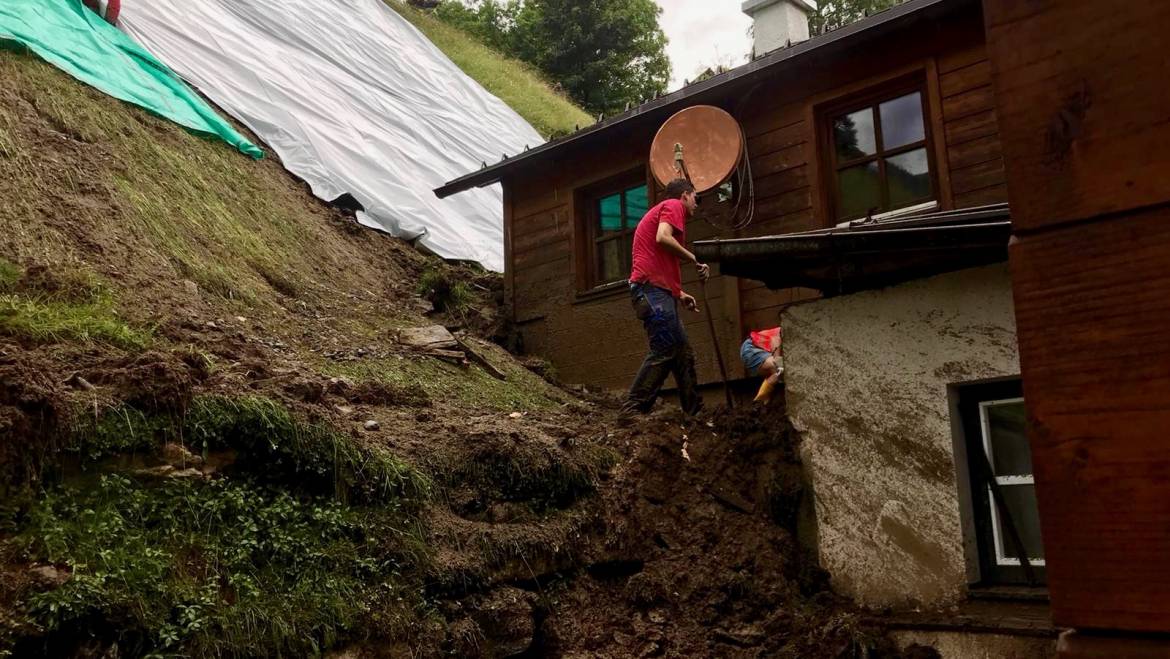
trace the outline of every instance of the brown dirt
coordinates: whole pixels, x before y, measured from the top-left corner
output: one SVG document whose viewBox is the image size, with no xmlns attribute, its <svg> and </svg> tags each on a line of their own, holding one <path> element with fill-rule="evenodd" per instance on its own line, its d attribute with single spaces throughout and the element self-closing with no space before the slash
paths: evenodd
<svg viewBox="0 0 1170 659">
<path fill-rule="evenodd" d="M 586 569 L 548 594 L 549 610 L 542 641 L 544 654 L 574 657 L 715 657 L 824 657 L 857 656 L 864 648 L 889 651 L 879 634 L 860 625 L 850 606 L 827 591 L 827 578 L 796 540 L 796 513 L 803 489 L 793 440 L 782 409 L 749 408 L 702 423 L 685 423 L 669 414 L 628 431 L 613 432 L 605 440 L 628 455 L 601 492 L 601 525 L 594 530 Z"/>
<path fill-rule="evenodd" d="M 438 480 L 445 495 L 424 511 L 424 523 L 437 553 L 428 583 L 446 630 L 422 655 L 618 657 L 649 656 L 859 656 L 864 648 L 886 649 L 879 635 L 860 626 L 849 605 L 827 592 L 825 575 L 808 560 L 795 536 L 802 491 L 795 447 L 781 410 L 725 414 L 697 424 L 662 413 L 630 428 L 617 428 L 612 398 L 578 389 L 555 394 L 564 404 L 515 416 L 499 409 L 429 396 L 416 388 L 329 377 L 328 367 L 381 359 L 428 360 L 398 347 L 391 338 L 397 326 L 441 322 L 504 340 L 508 332 L 493 302 L 500 279 L 455 269 L 481 297 L 470 312 L 435 314 L 413 289 L 424 269 L 447 267 L 392 238 L 357 228 L 348 214 L 317 202 L 272 159 L 254 165 L 258 177 L 248 184 L 282 189 L 294 221 L 313 237 L 313 270 L 302 288 L 291 288 L 270 277 L 271 290 L 252 306 L 195 288 L 145 237 L 126 228 L 117 190 L 86 186 L 94 172 L 127 170 L 101 141 L 67 131 L 39 108 L 27 89 L 0 83 L 0 101 L 22 117 L 9 137 L 40 158 L 26 163 L 39 190 L 12 190 L 0 179 L 0 197 L 23 200 L 0 206 L 0 256 L 25 268 L 24 287 L 60 293 L 87 290 L 70 272 L 84 266 L 108 284 L 125 319 L 155 329 L 152 349 L 140 355 L 100 343 L 33 343 L 0 335 L 0 467 L 18 481 L 31 483 L 72 417 L 122 403 L 157 412 L 180 413 L 195 394 L 260 395 L 280 401 L 304 417 L 328 422 L 368 442 L 386 447 Z M 161 120 L 134 112 L 162 141 L 195 150 L 195 139 Z M 393 657 L 403 648 L 371 642 L 353 652 Z M 12 74 L 13 61 L 0 59 L 0 82 Z M 15 591 L 0 589 L 0 618 Z M 0 557 L 0 582 L 13 566 Z M 92 100 L 111 108 L 115 102 L 96 95 Z M 551 378 L 550 370 L 534 362 L 533 369 Z M 374 418 L 380 429 L 364 428 Z"/>
</svg>

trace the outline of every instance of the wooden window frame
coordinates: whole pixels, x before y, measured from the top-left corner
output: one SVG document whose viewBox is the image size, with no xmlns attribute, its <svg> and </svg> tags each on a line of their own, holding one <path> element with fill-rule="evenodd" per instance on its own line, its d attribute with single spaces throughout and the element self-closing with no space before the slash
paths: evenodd
<svg viewBox="0 0 1170 659">
<path fill-rule="evenodd" d="M 828 216 L 830 225 L 840 222 L 861 219 L 866 215 L 841 217 L 838 207 L 840 194 L 838 173 L 845 169 L 876 161 L 879 167 L 881 206 L 877 214 L 890 212 L 933 201 L 943 206 L 941 178 L 935 146 L 931 91 L 930 86 L 921 71 L 912 75 L 886 82 L 839 100 L 832 101 L 821 108 L 817 116 L 822 154 L 822 175 L 826 183 Z M 890 209 L 886 169 L 886 159 L 920 149 L 926 150 L 930 171 L 931 197 Z M 880 113 L 876 110 L 880 104 L 916 92 L 920 95 L 924 136 L 922 140 L 884 151 Z M 875 154 L 838 162 L 833 127 L 837 117 L 869 108 L 874 114 Z"/>
<path fill-rule="evenodd" d="M 626 218 L 626 203 L 624 191 L 646 185 L 648 206 L 654 206 L 654 190 L 648 183 L 646 168 L 642 166 L 607 178 L 583 188 L 577 192 L 577 202 L 583 225 L 579 234 L 582 238 L 582 248 L 578 255 L 581 264 L 580 291 L 587 292 L 610 289 L 627 280 L 601 281 L 600 272 L 600 244 L 607 242 L 631 240 L 640 218 Z M 630 224 L 620 232 L 603 237 L 600 234 L 600 219 L 598 215 L 597 204 L 601 198 L 622 193 L 622 215 Z M 625 260 L 629 262 L 631 255 L 626 255 Z"/>
<path fill-rule="evenodd" d="M 1007 538 L 1001 538 L 1004 532 L 995 501 L 982 475 L 984 469 L 976 462 L 986 456 L 989 463 L 994 464 L 989 446 L 990 439 L 987 434 L 986 410 L 989 403 L 1023 402 L 1022 383 L 1018 378 L 986 383 L 959 385 L 956 411 L 961 435 L 955 439 L 963 448 L 955 454 L 963 456 L 965 475 L 969 490 L 964 497 L 965 515 L 969 516 L 975 537 L 971 538 L 978 564 L 976 586 L 985 587 L 1030 585 L 1038 588 L 1046 584 L 1046 568 L 1044 559 L 1029 561 L 1036 582 L 1029 584 L 1026 571 L 1017 559 L 999 556 L 999 546 L 1010 547 Z M 998 477 L 994 479 L 1001 485 L 1022 485 L 1034 483 L 1032 477 L 1013 476 Z M 1004 478 L 1014 482 L 1005 484 Z"/>
</svg>

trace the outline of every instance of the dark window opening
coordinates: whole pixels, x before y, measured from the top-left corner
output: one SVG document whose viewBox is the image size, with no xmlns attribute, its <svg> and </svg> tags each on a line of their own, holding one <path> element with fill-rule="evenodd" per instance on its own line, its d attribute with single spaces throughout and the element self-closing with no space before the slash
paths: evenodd
<svg viewBox="0 0 1170 659">
<path fill-rule="evenodd" d="M 1039 586 L 1045 584 L 1045 565 L 1030 449 L 1026 433 L 1026 409 L 1020 381 L 963 386 L 959 391 L 959 413 L 963 431 L 970 485 L 970 505 L 978 549 L 980 585 L 1024 585 Z"/>
<path fill-rule="evenodd" d="M 644 183 L 639 185 L 628 185 L 589 195 L 589 216 L 592 253 L 590 259 L 590 284 L 594 287 L 625 280 L 630 274 L 633 235 L 638 223 L 649 209 L 648 187 Z"/>
<path fill-rule="evenodd" d="M 935 171 L 932 162 L 925 96 L 920 89 L 909 91 L 904 88 L 898 92 L 888 92 L 884 95 L 871 95 L 858 103 L 827 113 L 834 211 L 837 221 L 845 221 L 919 205 L 936 199 Z"/>
</svg>

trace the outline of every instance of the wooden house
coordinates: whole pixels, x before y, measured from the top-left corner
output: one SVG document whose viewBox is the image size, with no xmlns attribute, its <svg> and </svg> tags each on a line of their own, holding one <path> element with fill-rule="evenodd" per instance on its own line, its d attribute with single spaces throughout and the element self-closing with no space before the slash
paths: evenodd
<svg viewBox="0 0 1170 659">
<path fill-rule="evenodd" d="M 699 215 L 688 223 L 688 241 L 779 234 L 829 227 L 870 214 L 959 209 L 1006 201 L 1005 177 L 980 2 L 973 0 L 913 0 L 828 34 L 774 49 L 744 65 L 682 89 L 452 181 L 435 192 L 441 196 L 496 182 L 503 183 L 507 299 L 527 351 L 550 359 L 562 380 L 618 390 L 628 387 L 647 348 L 641 327 L 632 314 L 626 287 L 632 231 L 645 208 L 657 202 L 661 193 L 648 172 L 647 155 L 657 129 L 676 111 L 699 103 L 723 107 L 739 121 L 745 133 L 752 185 L 703 198 Z M 813 288 L 768 289 L 762 282 L 720 276 L 717 269 L 705 288 L 721 348 L 736 378 L 745 375 L 735 357 L 738 345 L 750 330 L 776 325 L 785 306 L 822 295 Z M 693 314 L 686 326 L 695 349 L 701 385 L 720 379 L 710 337 L 701 315 Z M 721 228 L 738 194 L 755 198 L 752 224 L 740 230 Z M 693 268 L 684 267 L 684 287 L 702 299 Z M 784 5 L 789 17 L 802 3 L 787 0 L 746 4 Z M 785 33 L 756 29 L 775 40 Z"/>
</svg>

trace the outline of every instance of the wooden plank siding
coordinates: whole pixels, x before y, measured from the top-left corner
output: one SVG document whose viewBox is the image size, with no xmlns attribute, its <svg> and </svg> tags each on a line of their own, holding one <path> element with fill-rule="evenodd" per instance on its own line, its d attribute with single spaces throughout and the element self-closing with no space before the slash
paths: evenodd
<svg viewBox="0 0 1170 659">
<path fill-rule="evenodd" d="M 825 174 L 820 156 L 823 126 L 817 108 L 893 80 L 913 77 L 925 83 L 938 178 L 940 205 L 946 208 L 1004 201 L 1006 194 L 988 61 L 985 53 L 981 15 L 973 10 L 920 35 L 890 35 L 888 43 L 869 52 L 858 52 L 825 68 L 762 83 L 753 90 L 721 104 L 740 121 L 745 133 L 753 178 L 756 210 L 751 226 L 736 232 L 722 230 L 698 216 L 688 223 L 688 241 L 719 237 L 745 237 L 804 231 L 832 225 L 821 180 Z M 510 278 L 514 279 L 512 299 L 526 348 L 554 361 L 563 380 L 621 389 L 629 385 L 646 351 L 641 326 L 633 317 L 626 290 L 582 291 L 587 253 L 579 191 L 608 177 L 646 166 L 645 157 L 660 122 L 646 121 L 589 145 L 570 148 L 549 163 L 510 175 L 503 184 L 512 191 Z M 744 376 L 737 349 L 747 331 L 777 325 L 783 307 L 819 296 L 809 289 L 767 290 L 761 283 L 718 276 L 717 271 L 706 287 L 720 346 L 733 378 Z M 685 327 L 694 345 L 700 382 L 706 384 L 719 380 L 711 339 L 702 314 L 684 314 Z M 693 268 L 684 265 L 684 290 L 701 296 Z M 726 215 L 727 211 L 705 198 L 701 214 Z M 652 199 L 661 195 L 661 189 L 652 185 Z"/>
<path fill-rule="evenodd" d="M 1125 632 L 1149 633 L 1150 644 L 1141 656 L 1170 656 L 1170 500 L 1170 196 L 1170 88 L 1166 84 L 1165 32 L 1170 22 L 1170 2 L 1142 0 L 1114 5 L 1090 0 L 1028 2 L 985 0 L 997 111 L 1003 131 L 1015 236 L 1010 254 L 1028 425 L 1054 622 L 1084 632 L 1105 631 L 1096 650 L 1080 654 L 1071 646 L 1062 647 L 1061 656 L 1140 656 L 1125 645 Z"/>
</svg>

